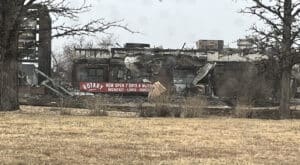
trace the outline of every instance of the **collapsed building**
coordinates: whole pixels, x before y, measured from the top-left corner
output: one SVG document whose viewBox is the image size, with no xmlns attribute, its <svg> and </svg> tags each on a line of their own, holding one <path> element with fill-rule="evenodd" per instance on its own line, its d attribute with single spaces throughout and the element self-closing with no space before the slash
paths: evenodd
<svg viewBox="0 0 300 165">
<path fill-rule="evenodd" d="M 273 99 L 277 97 L 279 87 L 277 74 L 261 73 L 265 68 L 260 68 L 258 61 L 267 60 L 267 56 L 259 54 L 253 47 L 253 41 L 249 38 L 238 40 L 238 49 L 224 49 L 224 41 L 220 40 L 200 40 L 196 42 L 197 49 L 173 49 L 151 48 L 149 44 L 129 43 L 122 48 L 100 49 L 90 49 L 76 48 L 74 52 L 72 77 L 73 87 L 83 92 L 100 93 L 149 93 L 152 84 L 159 82 L 168 92 L 186 95 L 193 94 L 199 94 L 214 97 L 238 97 L 251 94 L 257 99 L 261 99 L 258 95 L 265 92 L 262 99 L 271 98 Z M 32 93 L 45 94 L 45 88 L 40 88 L 41 85 L 53 91 L 57 94 L 61 93 L 47 84 L 50 83 L 54 86 L 58 83 L 53 82 L 51 78 L 51 20 L 48 9 L 43 6 L 38 5 L 32 7 L 24 18 L 19 39 L 19 93 Z M 293 71 L 293 95 L 299 96 L 300 90 L 297 84 L 300 84 L 299 65 Z M 73 94 L 60 86 L 56 87 L 72 96 Z M 269 68 L 269 70 L 274 70 L 274 68 Z M 34 86 L 39 88 L 30 88 Z"/>
<path fill-rule="evenodd" d="M 19 81 L 19 93 L 26 93 L 35 92 L 41 94 L 45 93 L 44 88 L 30 88 L 41 84 L 41 82 L 45 81 L 45 77 L 37 73 L 36 69 L 48 76 L 52 75 L 51 74 L 51 19 L 47 7 L 40 5 L 34 5 L 28 11 L 23 19 L 20 32 L 18 44 L 19 53 L 18 57 L 19 65 L 19 75 L 18 73 Z"/>
<path fill-rule="evenodd" d="M 100 49 L 80 48 L 75 48 L 73 61 L 72 78 L 73 88 L 80 90 L 81 92 L 100 93 L 143 93 L 147 94 L 150 90 L 152 84 L 159 82 L 168 92 L 185 95 L 194 94 L 199 94 L 214 97 L 238 97 L 252 93 L 257 96 L 259 92 L 268 94 L 262 96 L 265 98 L 276 98 L 278 86 L 276 78 L 269 75 L 260 73 L 261 68 L 257 65 L 257 61 L 267 60 L 267 56 L 259 54 L 253 48 L 251 39 L 238 40 L 238 49 L 224 49 L 224 41 L 220 40 L 200 40 L 196 43 L 197 49 L 173 49 L 151 48 L 149 44 L 129 43 L 122 48 Z M 58 94 L 61 93 L 46 83 L 58 84 L 51 82 L 51 19 L 48 10 L 42 6 L 37 6 L 29 11 L 28 15 L 24 19 L 23 28 L 20 33 L 19 44 L 19 60 L 20 64 L 19 71 L 19 77 L 20 93 L 25 93 L 32 92 L 33 87 L 26 91 L 27 87 L 43 85 Z M 44 88 L 38 88 L 37 93 L 41 94 L 45 93 Z M 59 86 L 60 89 L 69 95 L 74 95 L 67 91 Z M 257 90 L 252 89 L 259 87 Z"/>
<path fill-rule="evenodd" d="M 137 84 L 144 85 L 158 81 L 170 91 L 174 90 L 180 93 L 187 91 L 184 89 L 192 87 L 192 82 L 195 81 L 195 75 L 197 75 L 197 71 L 207 63 L 207 55 L 203 52 L 196 50 L 163 49 L 154 48 L 150 48 L 149 45 L 141 44 L 126 44 L 124 48 L 100 49 L 75 49 L 75 52 L 73 68 L 73 81 L 75 87 L 81 87 L 81 90 L 86 91 L 92 91 L 97 89 L 83 89 L 84 83 L 95 83 L 100 82 L 104 83 L 131 84 L 139 83 Z M 101 84 L 105 86 L 110 84 Z M 203 79 L 199 79 L 200 82 Z M 98 92 L 102 92 L 100 89 Z M 103 92 L 107 92 L 104 89 Z M 128 92 L 124 90 L 123 92 Z"/>
<path fill-rule="evenodd" d="M 198 49 L 172 49 L 152 48 L 147 44 L 140 44 L 128 43 L 122 48 L 100 49 L 75 49 L 74 53 L 72 78 L 73 86 L 83 92 L 102 93 L 148 93 L 150 90 L 150 85 L 159 82 L 169 93 L 185 95 L 204 95 L 213 98 L 219 98 L 239 99 L 239 101 L 244 101 L 250 104 L 263 105 L 267 103 L 273 104 L 278 102 L 280 81 L 277 67 L 269 60 L 267 55 L 263 55 L 254 49 L 250 39 L 238 40 L 238 49 L 223 49 L 224 42 L 219 40 L 201 40 L 196 43 Z M 291 85 L 293 96 L 297 96 L 299 77 L 299 71 L 294 70 Z"/>
<path fill-rule="evenodd" d="M 74 55 L 73 74 L 73 86 L 84 92 L 102 93 L 147 92 L 150 90 L 148 89 L 139 90 L 138 85 L 147 87 L 147 83 L 153 84 L 155 82 L 159 82 L 170 92 L 178 94 L 200 94 L 213 97 L 217 96 L 224 97 L 237 97 L 239 90 L 242 90 L 240 83 L 244 79 L 249 82 L 249 79 L 253 79 L 258 72 L 255 62 L 266 59 L 268 57 L 255 53 L 246 55 L 241 52 L 228 54 L 223 49 L 224 42 L 217 40 L 201 40 L 197 42 L 197 49 L 172 49 L 150 48 L 150 45 L 144 44 L 126 44 L 123 48 L 101 49 L 75 49 Z M 136 84 L 137 88 L 127 89 L 131 84 Z M 246 72 L 249 77 L 244 77 Z"/>
</svg>

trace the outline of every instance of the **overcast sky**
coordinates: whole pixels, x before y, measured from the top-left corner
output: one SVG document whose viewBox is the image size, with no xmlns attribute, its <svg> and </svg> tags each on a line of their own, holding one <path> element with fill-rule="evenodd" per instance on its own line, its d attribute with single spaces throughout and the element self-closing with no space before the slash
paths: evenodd
<svg viewBox="0 0 300 165">
<path fill-rule="evenodd" d="M 113 29 L 109 31 L 115 35 L 119 43 L 123 44 L 127 42 L 138 42 L 149 43 L 153 46 L 162 46 L 165 48 L 180 48 L 185 41 L 189 47 L 193 47 L 198 39 L 219 39 L 224 40 L 226 45 L 228 44 L 234 46 L 236 40 L 243 37 L 249 33 L 248 30 L 251 24 L 255 23 L 255 19 L 249 16 L 240 14 L 237 12 L 246 4 L 241 2 L 236 2 L 233 0 L 90 0 L 89 2 L 94 6 L 91 11 L 82 15 L 79 21 L 84 22 L 90 19 L 104 18 L 108 21 L 120 20 L 124 20 L 124 24 L 127 24 L 132 30 L 141 32 L 138 34 L 132 34 L 123 30 L 117 29 Z M 53 46 L 59 48 L 69 40 L 64 38 L 65 39 L 53 40 Z"/>
</svg>

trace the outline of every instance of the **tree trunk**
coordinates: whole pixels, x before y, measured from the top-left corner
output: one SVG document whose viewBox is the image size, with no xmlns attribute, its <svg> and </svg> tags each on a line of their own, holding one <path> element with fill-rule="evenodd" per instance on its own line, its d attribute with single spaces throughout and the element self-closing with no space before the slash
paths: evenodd
<svg viewBox="0 0 300 165">
<path fill-rule="evenodd" d="M 1 38 L 0 41 L 2 46 L 0 49 L 0 82 L 0 111 L 10 111 L 19 109 L 18 94 L 18 62 L 17 58 L 18 50 L 18 32 L 14 32 L 16 33 L 11 33 L 8 38 L 10 39 L 5 41 L 6 37 Z"/>
<path fill-rule="evenodd" d="M 0 111 L 8 111 L 17 110 L 19 109 L 18 94 L 17 74 L 17 66 L 18 68 L 17 60 L 13 59 L 9 59 L 2 62 L 1 61 L 0 68 L 1 66 L 0 75 Z"/>
<path fill-rule="evenodd" d="M 281 92 L 280 103 L 279 114 L 281 119 L 286 119 L 290 118 L 290 109 L 289 105 L 290 97 L 290 85 L 291 75 L 290 71 L 286 70 L 283 70 L 281 74 Z"/>
<path fill-rule="evenodd" d="M 24 3 L 24 0 L 15 1 L 7 0 L 1 0 L 0 3 L 0 111 L 10 111 L 19 109 L 18 94 L 18 63 L 17 59 L 18 55 L 18 37 L 20 22 L 23 19 L 20 17 L 23 3 Z"/>
<path fill-rule="evenodd" d="M 1 47 L 0 48 L 0 111 L 8 111 L 17 110 L 19 109 L 18 94 L 18 62 L 17 58 L 18 50 L 18 31 L 13 31 L 4 35 L 4 36 L 8 36 L 10 37 L 6 37 L 0 38 Z"/>
<path fill-rule="evenodd" d="M 293 42 L 291 38 L 292 38 L 292 29 L 293 21 L 292 10 L 293 12 L 292 5 L 292 0 L 285 0 L 284 3 L 284 10 L 283 29 L 283 33 L 282 46 L 281 51 L 282 49 L 281 64 L 281 92 L 280 103 L 279 114 L 281 119 L 285 119 L 290 118 L 290 108 L 289 106 L 290 96 L 291 86 L 290 88 L 291 75 L 292 51 L 291 53 Z"/>
</svg>

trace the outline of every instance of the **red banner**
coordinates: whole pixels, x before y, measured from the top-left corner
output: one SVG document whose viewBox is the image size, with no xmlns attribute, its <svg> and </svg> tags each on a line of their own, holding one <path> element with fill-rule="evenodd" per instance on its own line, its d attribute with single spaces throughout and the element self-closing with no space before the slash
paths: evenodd
<svg viewBox="0 0 300 165">
<path fill-rule="evenodd" d="M 86 92 L 99 93 L 147 93 L 149 92 L 152 85 L 153 84 L 145 83 L 99 83 L 85 82 L 81 82 L 80 85 L 80 91 Z"/>
</svg>

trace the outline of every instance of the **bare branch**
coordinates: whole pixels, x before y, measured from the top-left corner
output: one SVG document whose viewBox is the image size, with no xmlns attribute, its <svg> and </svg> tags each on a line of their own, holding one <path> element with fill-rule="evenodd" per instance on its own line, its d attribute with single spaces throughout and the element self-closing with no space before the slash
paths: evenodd
<svg viewBox="0 0 300 165">
<path fill-rule="evenodd" d="M 107 30 L 115 27 L 123 29 L 131 33 L 138 33 L 136 32 L 131 30 L 126 26 L 128 25 L 122 25 L 121 23 L 122 21 L 105 22 L 104 19 L 97 19 L 99 20 L 94 20 L 84 25 L 79 25 L 79 24 L 71 26 L 67 26 L 64 24 L 54 27 L 53 28 L 56 32 L 57 33 L 52 36 L 54 38 L 66 36 L 76 36 L 89 35 L 97 33 L 106 33 Z"/>
<path fill-rule="evenodd" d="M 78 7 L 71 7 L 69 1 L 65 0 L 61 0 L 55 3 L 54 2 L 53 0 L 46 0 L 42 2 L 39 4 L 46 6 L 47 6 L 49 12 L 55 16 L 58 17 L 63 17 L 68 18 L 74 20 L 78 19 L 78 15 L 83 13 L 86 12 L 90 11 L 91 5 L 86 4 L 86 0 L 83 0 L 82 4 Z"/>
<path fill-rule="evenodd" d="M 298 16 L 300 13 L 300 9 L 298 9 L 293 13 L 293 17 Z"/>
<path fill-rule="evenodd" d="M 280 39 L 277 35 L 277 34 L 271 31 L 272 32 L 267 32 L 261 29 L 259 29 L 255 26 L 254 26 L 251 28 L 253 32 L 257 35 L 263 37 L 261 38 L 265 40 L 269 43 L 272 43 L 274 40 L 274 43 L 280 43 Z"/>
<path fill-rule="evenodd" d="M 51 36 L 55 38 L 66 36 L 92 35 L 99 33 L 106 33 L 108 29 L 116 27 L 123 29 L 131 33 L 136 33 L 128 28 L 128 26 L 122 24 L 123 20 L 117 21 L 106 21 L 102 18 L 98 19 L 92 20 L 85 24 L 80 24 L 68 25 L 64 23 L 59 25 L 53 26 L 52 30 L 56 33 Z M 39 10 L 46 10 L 54 17 L 56 21 L 62 18 L 69 19 L 76 22 L 79 17 L 79 15 L 85 12 L 90 11 L 91 5 L 87 4 L 85 0 L 83 0 L 81 5 L 79 7 L 75 7 L 71 5 L 69 0 L 43 0 L 39 1 L 35 0 L 28 0 L 27 4 L 31 3 L 31 6 L 35 5 Z M 48 29 L 40 29 L 41 31 L 46 30 L 50 30 Z"/>
<path fill-rule="evenodd" d="M 280 11 L 281 10 L 281 6 L 280 5 L 281 1 L 278 2 L 277 9 L 275 9 L 277 8 L 273 6 L 269 6 L 263 3 L 262 0 L 252 0 L 256 3 L 257 7 L 265 9 L 273 14 L 274 14 L 279 17 L 279 18 L 283 20 L 284 18 Z"/>
<path fill-rule="evenodd" d="M 36 0 L 28 0 L 24 2 L 24 7 L 28 8 L 28 7 L 32 5 Z"/>
<path fill-rule="evenodd" d="M 298 39 L 300 34 L 300 29 L 298 29 L 298 30 L 292 33 L 292 38 L 290 39 L 294 42 L 295 42 L 297 37 Z"/>
<path fill-rule="evenodd" d="M 282 25 L 275 23 L 276 22 L 272 20 L 273 19 L 266 17 L 268 16 L 264 16 L 265 12 L 266 11 L 258 11 L 256 7 L 249 7 L 251 8 L 246 8 L 246 9 L 241 11 L 242 13 L 255 15 L 265 22 L 267 24 L 271 26 L 274 31 L 277 31 L 278 34 L 281 34 L 282 32 L 282 30 L 280 30 L 280 26 Z"/>
</svg>

